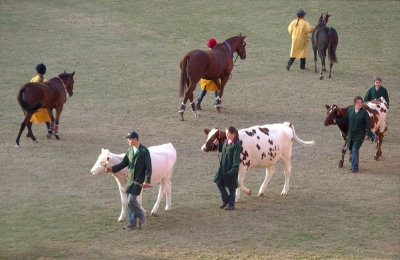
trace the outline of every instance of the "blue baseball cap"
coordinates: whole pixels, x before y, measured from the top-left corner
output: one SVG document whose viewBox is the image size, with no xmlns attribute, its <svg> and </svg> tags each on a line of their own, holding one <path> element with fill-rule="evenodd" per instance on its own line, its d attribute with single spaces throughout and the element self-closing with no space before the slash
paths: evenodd
<svg viewBox="0 0 400 260">
<path fill-rule="evenodd" d="M 134 138 L 139 139 L 139 137 L 137 133 L 138 132 L 133 131 L 127 134 L 129 135 L 125 136 L 123 137 L 127 139 L 130 138 Z"/>
</svg>

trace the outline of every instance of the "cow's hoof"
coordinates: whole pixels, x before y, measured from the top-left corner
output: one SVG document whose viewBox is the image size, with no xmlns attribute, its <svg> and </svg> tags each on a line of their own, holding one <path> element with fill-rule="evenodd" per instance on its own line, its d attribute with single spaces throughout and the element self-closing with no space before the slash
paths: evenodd
<svg viewBox="0 0 400 260">
<path fill-rule="evenodd" d="M 324 76 L 323 78 L 323 75 L 320 75 L 320 80 L 323 80 Z"/>
<path fill-rule="evenodd" d="M 249 190 L 249 193 L 247 193 L 250 197 L 252 194 L 251 190 Z"/>
<path fill-rule="evenodd" d="M 339 162 L 339 168 L 343 168 L 343 162 L 341 162 L 343 161 Z"/>
<path fill-rule="evenodd" d="M 264 193 L 259 193 L 258 195 L 259 197 L 263 197 L 264 195 Z"/>
<path fill-rule="evenodd" d="M 151 215 L 155 217 L 157 216 L 156 212 L 152 212 Z"/>
<path fill-rule="evenodd" d="M 38 141 L 37 140 L 33 140 L 34 143 L 38 143 Z"/>
<path fill-rule="evenodd" d="M 286 197 L 288 194 L 283 192 L 282 194 L 281 192 L 281 195 L 282 197 Z"/>
<path fill-rule="evenodd" d="M 380 157 L 374 156 L 374 160 L 378 161 L 378 158 Z"/>
<path fill-rule="evenodd" d="M 53 134 L 47 134 L 47 139 L 51 139 L 52 135 Z"/>
<path fill-rule="evenodd" d="M 195 116 L 196 118 L 200 116 L 200 112 L 196 110 L 197 111 L 194 111 Z"/>
<path fill-rule="evenodd" d="M 118 222 L 124 222 L 124 219 L 120 219 L 119 217 Z"/>
<path fill-rule="evenodd" d="M 19 148 L 20 146 L 17 144 L 15 144 L 15 148 Z"/>
<path fill-rule="evenodd" d="M 59 135 L 55 135 L 56 139 L 59 140 L 60 140 L 60 139 Z"/>
</svg>

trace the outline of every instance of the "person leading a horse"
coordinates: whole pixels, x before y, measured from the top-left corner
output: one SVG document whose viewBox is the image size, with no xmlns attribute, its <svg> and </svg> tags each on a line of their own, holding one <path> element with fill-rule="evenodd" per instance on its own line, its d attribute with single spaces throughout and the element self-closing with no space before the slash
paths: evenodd
<svg viewBox="0 0 400 260">
<path fill-rule="evenodd" d="M 216 100 L 217 99 L 218 96 L 218 88 L 214 82 L 213 80 L 209 80 L 202 78 L 201 79 L 201 91 L 199 95 L 197 100 L 196 109 L 201 110 L 202 110 L 201 105 L 201 103 L 203 99 L 207 92 L 208 91 L 214 91 L 214 94 Z M 208 40 L 207 46 L 209 49 L 210 50 L 214 48 L 217 44 L 217 41 L 213 38 L 212 38 Z M 213 102 L 213 107 L 216 107 L 217 103 L 217 101 L 215 100 L 214 103 Z M 221 83 L 221 81 L 219 78 L 219 82 Z"/>
<path fill-rule="evenodd" d="M 294 20 L 289 24 L 288 29 L 289 34 L 292 36 L 292 42 L 291 47 L 290 58 L 287 64 L 286 68 L 289 72 L 291 66 L 296 58 L 300 58 L 300 69 L 305 70 L 306 59 L 308 50 L 308 33 L 312 33 L 314 31 L 314 27 L 310 25 L 307 21 L 303 20 L 306 13 L 303 9 L 299 9 L 297 13 L 298 18 Z"/>
<path fill-rule="evenodd" d="M 48 134 L 48 136 L 51 136 L 52 132 L 51 128 L 50 127 L 50 123 L 51 119 L 47 109 L 45 108 L 39 108 L 32 116 L 30 122 L 37 123 L 35 124 L 45 123 L 47 128 Z M 46 67 L 42 62 L 35 67 L 37 73 L 36 76 L 31 79 L 30 82 L 35 82 L 42 83 L 47 81 L 44 77 L 45 72 L 46 74 Z"/>
</svg>

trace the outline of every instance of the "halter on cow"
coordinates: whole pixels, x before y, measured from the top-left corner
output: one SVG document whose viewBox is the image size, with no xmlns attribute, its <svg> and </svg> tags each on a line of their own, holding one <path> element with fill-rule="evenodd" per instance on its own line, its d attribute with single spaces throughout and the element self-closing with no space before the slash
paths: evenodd
<svg viewBox="0 0 400 260">
<path fill-rule="evenodd" d="M 193 93 L 199 80 L 202 78 L 214 81 L 219 90 L 219 95 L 217 98 L 217 111 L 220 112 L 221 105 L 224 88 L 230 76 L 233 66 L 232 55 L 236 52 L 241 59 L 246 59 L 245 38 L 247 38 L 240 33 L 238 36 L 232 37 L 226 40 L 222 43 L 217 44 L 212 50 L 205 51 L 201 50 L 191 50 L 183 57 L 180 63 L 181 70 L 181 74 L 179 96 L 184 98 L 179 112 L 181 121 L 184 121 L 184 114 L 187 100 L 190 100 L 192 110 L 195 114 L 196 117 L 199 116 L 199 112 L 196 108 L 194 102 Z M 222 79 L 220 84 L 218 79 Z"/>
</svg>

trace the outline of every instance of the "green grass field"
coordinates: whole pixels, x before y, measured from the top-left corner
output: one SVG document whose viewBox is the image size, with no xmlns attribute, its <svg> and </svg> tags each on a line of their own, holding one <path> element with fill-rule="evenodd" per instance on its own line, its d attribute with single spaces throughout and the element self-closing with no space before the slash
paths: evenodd
<svg viewBox="0 0 400 260">
<path fill-rule="evenodd" d="M 0 5 L 0 60 L 1 76 L 0 101 L 0 259 L 400 259 L 400 132 L 399 128 L 400 70 L 400 1 L 180 1 L 39 1 L 1 0 Z M 219 193 L 213 181 L 218 165 L 217 153 L 202 153 L 200 149 L 205 140 L 203 128 L 235 126 L 239 129 L 251 126 L 285 121 L 293 123 L 300 138 L 317 142 L 313 147 L 305 147 L 295 142 L 293 146 L 291 186 L 287 198 L 279 197 L 284 181 L 282 164 L 278 163 L 264 197 L 255 196 L 266 174 L 264 169 L 252 169 L 248 173 L 244 184 L 254 192 L 252 197 L 243 194 L 235 212 L 226 212 L 219 209 Z M 127 144 L 121 137 L 131 130 L 138 131 L 142 144 L 149 146 L 172 142 L 179 154 L 172 181 L 172 211 L 164 212 L 164 199 L 157 217 L 148 217 L 146 230 L 127 233 L 117 221 L 120 211 L 119 193 L 114 179 L 111 175 L 91 176 L 90 170 L 104 146 L 116 154 L 126 152 Z M 201 117 L 196 119 L 188 108 L 183 122 L 178 121 L 178 110 L 182 101 L 178 96 L 180 72 L 179 61 L 190 49 L 205 49 L 209 38 L 214 37 L 220 42 L 241 32 L 247 36 L 247 59 L 237 61 L 224 93 L 222 113 L 218 114 L 212 108 L 213 96 L 211 92 L 203 99 Z M 382 148 L 383 153 L 380 161 L 374 161 L 375 144 L 365 141 L 360 152 L 360 173 L 351 174 L 347 160 L 343 169 L 339 169 L 338 164 L 343 142 L 336 126 L 323 127 L 326 111 L 324 104 L 350 105 L 355 95 L 364 96 L 375 75 L 380 75 L 390 95 L 389 125 Z M 67 99 L 60 122 L 60 141 L 46 140 L 45 125 L 34 125 L 33 130 L 40 143 L 35 144 L 23 134 L 20 150 L 13 147 L 23 115 L 16 99 L 17 90 L 35 75 L 34 67 L 41 62 L 47 65 L 46 79 L 51 79 L 64 71 L 75 72 L 74 96 Z M 286 29 L 300 7 L 307 11 L 306 20 L 315 26 L 321 13 L 327 11 L 332 15 L 328 24 L 336 29 L 339 35 L 337 54 L 340 63 L 334 65 L 331 79 L 320 80 L 314 71 L 312 50 L 310 45 L 306 71 L 299 71 L 299 61 L 295 62 L 290 72 L 285 69 L 290 50 L 290 37 Z M 144 207 L 150 211 L 156 199 L 158 187 L 145 190 L 143 201 Z M 196 98 L 200 90 L 199 85 L 195 92 Z"/>
</svg>

